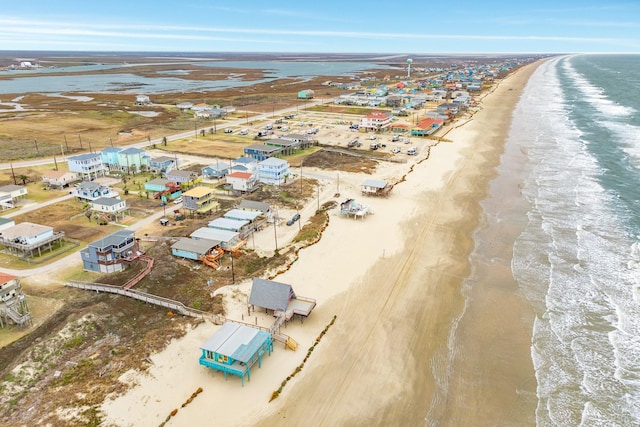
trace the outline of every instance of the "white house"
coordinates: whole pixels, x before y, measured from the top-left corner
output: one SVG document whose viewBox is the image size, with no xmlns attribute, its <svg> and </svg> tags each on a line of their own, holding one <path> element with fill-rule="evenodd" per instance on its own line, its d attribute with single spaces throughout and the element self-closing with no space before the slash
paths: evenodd
<svg viewBox="0 0 640 427">
<path fill-rule="evenodd" d="M 246 192 L 251 192 L 258 188 L 258 181 L 256 175 L 250 173 L 244 172 L 234 172 L 226 176 L 226 181 L 231 187 L 233 191 Z"/>
<path fill-rule="evenodd" d="M 254 158 L 242 156 L 231 161 L 231 165 L 230 172 L 235 172 L 235 171 L 251 173 L 254 174 L 257 168 L 258 161 Z"/>
<path fill-rule="evenodd" d="M 388 128 L 391 123 L 391 117 L 387 114 L 379 111 L 375 111 L 368 114 L 363 117 L 360 122 L 360 127 L 369 130 L 376 131 Z"/>
<path fill-rule="evenodd" d="M 90 153 L 69 157 L 68 162 L 69 170 L 78 174 L 83 179 L 93 179 L 105 175 L 105 167 L 102 161 L 101 154 L 99 153 Z"/>
<path fill-rule="evenodd" d="M 26 196 L 27 192 L 27 187 L 18 185 L 8 184 L 9 185 L 0 186 L 0 207 L 2 210 L 7 209 L 15 208 L 15 204 L 19 198 Z"/>
<path fill-rule="evenodd" d="M 52 170 L 44 173 L 41 178 L 43 182 L 47 184 L 47 186 L 52 187 L 56 187 L 63 188 L 69 186 L 69 185 L 79 181 L 80 179 L 75 172 L 61 171 Z"/>
<path fill-rule="evenodd" d="M 271 157 L 258 163 L 257 172 L 257 180 L 266 184 L 277 185 L 285 183 L 287 178 L 290 174 L 290 166 L 288 162 L 282 159 Z"/>
<path fill-rule="evenodd" d="M 118 216 L 124 216 L 124 212 L 128 209 L 127 208 L 126 200 L 122 200 L 118 198 L 112 197 L 100 197 L 100 198 L 93 200 L 89 202 L 91 211 L 100 212 L 114 215 L 117 221 Z"/>
<path fill-rule="evenodd" d="M 137 95 L 136 98 L 135 104 L 138 105 L 147 105 L 151 104 L 151 102 L 149 96 L 145 95 Z"/>
</svg>

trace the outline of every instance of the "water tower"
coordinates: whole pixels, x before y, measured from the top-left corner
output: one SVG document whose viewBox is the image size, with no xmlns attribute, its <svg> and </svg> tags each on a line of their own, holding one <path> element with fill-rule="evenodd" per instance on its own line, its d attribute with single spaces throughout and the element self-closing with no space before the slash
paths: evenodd
<svg viewBox="0 0 640 427">
<path fill-rule="evenodd" d="M 413 61 L 411 58 L 408 58 L 406 62 L 407 62 L 407 77 L 410 78 L 411 66 L 411 65 Z"/>
</svg>

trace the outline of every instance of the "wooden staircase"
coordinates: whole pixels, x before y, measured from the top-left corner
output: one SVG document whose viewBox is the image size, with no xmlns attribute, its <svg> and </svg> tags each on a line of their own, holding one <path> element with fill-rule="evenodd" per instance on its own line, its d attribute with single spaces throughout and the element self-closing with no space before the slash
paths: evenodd
<svg viewBox="0 0 640 427">
<path fill-rule="evenodd" d="M 124 290 L 128 290 L 134 286 L 138 283 L 153 269 L 154 259 L 145 255 L 142 255 L 137 258 L 137 260 L 146 262 L 147 264 L 144 270 L 134 277 L 127 282 L 123 287 Z"/>
</svg>

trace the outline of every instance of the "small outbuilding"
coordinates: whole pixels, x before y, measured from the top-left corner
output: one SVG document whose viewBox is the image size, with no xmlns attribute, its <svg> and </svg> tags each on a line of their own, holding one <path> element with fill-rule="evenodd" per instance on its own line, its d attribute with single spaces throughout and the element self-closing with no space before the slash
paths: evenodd
<svg viewBox="0 0 640 427">
<path fill-rule="evenodd" d="M 394 186 L 383 180 L 367 179 L 362 183 L 361 188 L 362 194 L 368 196 L 378 196 L 387 197 Z"/>
</svg>

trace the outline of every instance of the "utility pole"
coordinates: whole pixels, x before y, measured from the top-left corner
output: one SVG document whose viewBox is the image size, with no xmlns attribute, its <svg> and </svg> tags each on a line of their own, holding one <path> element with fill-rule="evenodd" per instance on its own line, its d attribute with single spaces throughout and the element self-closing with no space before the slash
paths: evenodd
<svg viewBox="0 0 640 427">
<path fill-rule="evenodd" d="M 14 183 L 14 185 L 17 185 L 16 177 L 15 174 L 12 163 L 10 163 L 11 171 Z"/>
<path fill-rule="evenodd" d="M 69 148 L 68 143 L 66 136 L 66 133 L 63 133 L 64 138 L 65 142 L 65 145 L 67 149 L 67 152 L 69 152 Z"/>
<path fill-rule="evenodd" d="M 37 140 L 37 138 L 34 138 L 35 149 L 36 149 L 37 154 L 39 154 L 39 150 Z"/>
<path fill-rule="evenodd" d="M 232 274 L 232 284 L 235 284 L 235 279 L 234 264 L 233 251 L 230 251 L 231 264 Z"/>
<path fill-rule="evenodd" d="M 78 133 L 78 137 L 80 145 L 80 149 L 84 148 L 82 146 L 82 142 L 80 133 Z"/>
<path fill-rule="evenodd" d="M 275 247 L 275 248 L 276 253 L 278 249 L 277 238 L 276 222 L 277 218 L 277 210 L 275 215 L 273 223 L 274 225 L 274 229 Z M 15 181 L 15 178 L 14 179 Z"/>
</svg>

